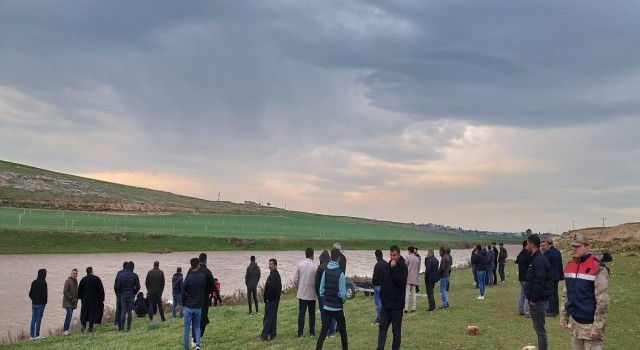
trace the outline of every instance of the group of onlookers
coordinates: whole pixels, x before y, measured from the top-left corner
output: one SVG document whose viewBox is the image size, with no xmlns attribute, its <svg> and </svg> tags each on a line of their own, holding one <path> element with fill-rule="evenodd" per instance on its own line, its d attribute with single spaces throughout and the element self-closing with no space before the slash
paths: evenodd
<svg viewBox="0 0 640 350">
<path fill-rule="evenodd" d="M 498 284 L 496 269 L 497 266 L 500 276 L 500 283 L 505 283 L 505 276 L 504 267 L 508 255 L 503 243 L 499 243 L 499 250 L 496 246 L 496 242 L 492 242 L 490 246 L 483 244 L 476 245 L 472 251 L 471 258 L 472 271 L 474 278 L 474 285 L 479 291 L 479 296 L 476 298 L 484 301 L 486 286 L 494 286 Z"/>
</svg>

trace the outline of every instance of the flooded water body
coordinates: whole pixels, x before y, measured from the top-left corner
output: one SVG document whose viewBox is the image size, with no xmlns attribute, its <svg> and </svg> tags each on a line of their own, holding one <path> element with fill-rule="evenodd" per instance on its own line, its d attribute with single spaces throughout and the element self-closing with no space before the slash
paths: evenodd
<svg viewBox="0 0 640 350">
<path fill-rule="evenodd" d="M 160 261 L 160 269 L 164 271 L 166 283 L 163 298 L 171 298 L 171 278 L 177 267 L 181 266 L 185 275 L 192 257 L 196 257 L 201 252 L 177 252 L 168 254 L 136 253 L 25 255 L 0 255 L 0 275 L 2 279 L 0 286 L 0 339 L 5 338 L 10 332 L 14 337 L 23 330 L 28 334 L 31 316 L 31 302 L 28 296 L 31 283 L 37 276 L 37 269 L 47 268 L 48 300 L 42 322 L 41 333 L 47 335 L 51 331 L 61 329 L 64 321 L 65 312 L 62 306 L 62 292 L 65 281 L 73 268 L 79 269 L 78 282 L 83 277 L 87 266 L 92 266 L 95 275 L 101 278 L 104 285 L 106 297 L 105 306 L 115 307 L 114 281 L 117 271 L 121 270 L 123 261 L 135 261 L 135 271 L 140 277 L 142 291 L 146 293 L 144 282 L 147 273 L 153 266 L 154 261 Z M 251 255 L 255 256 L 262 273 L 260 285 L 264 283 L 268 275 L 268 260 L 275 257 L 278 261 L 278 268 L 284 285 L 292 282 L 295 272 L 296 264 L 304 258 L 304 251 L 239 251 L 219 252 L 208 252 L 208 266 L 221 284 L 221 295 L 230 294 L 239 289 L 245 290 L 244 275 Z M 347 275 L 371 277 L 375 263 L 374 252 L 369 250 L 347 251 L 343 251 L 347 259 Z M 454 266 L 465 265 L 470 257 L 471 249 L 452 250 Z M 505 245 L 511 260 L 522 250 L 520 245 Z M 73 322 L 78 322 L 81 302 L 78 302 L 78 309 L 74 310 Z M 315 259 L 316 264 L 321 251 L 316 250 Z M 426 257 L 426 250 L 421 250 L 422 258 Z M 383 254 L 388 259 L 388 249 Z"/>
</svg>

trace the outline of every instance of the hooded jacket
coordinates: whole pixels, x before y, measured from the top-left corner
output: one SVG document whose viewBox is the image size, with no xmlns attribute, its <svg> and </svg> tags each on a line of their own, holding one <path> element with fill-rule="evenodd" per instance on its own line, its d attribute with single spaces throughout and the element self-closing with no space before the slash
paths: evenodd
<svg viewBox="0 0 640 350">
<path fill-rule="evenodd" d="M 135 298 L 134 307 L 135 312 L 138 317 L 145 317 L 148 313 L 148 305 L 147 301 L 142 292 L 138 292 L 136 300 Z"/>
<path fill-rule="evenodd" d="M 37 274 L 37 278 L 32 282 L 31 287 L 29 292 L 29 296 L 32 301 L 32 305 L 46 305 L 48 297 L 48 292 L 46 280 L 45 281 L 47 272 L 46 269 L 39 269 Z"/>
<path fill-rule="evenodd" d="M 76 278 L 69 276 L 65 282 L 63 290 L 63 294 L 62 307 L 65 308 L 69 308 L 76 309 L 78 301 L 78 282 Z"/>
<path fill-rule="evenodd" d="M 189 270 L 182 286 L 181 299 L 182 306 L 192 308 L 199 309 L 206 305 L 205 300 L 209 299 L 202 293 L 206 288 L 206 274 L 199 270 L 194 272 L 195 271 Z"/>
<path fill-rule="evenodd" d="M 319 258 L 320 265 L 318 267 L 316 271 L 315 281 L 315 285 L 316 293 L 319 297 L 320 293 L 319 292 L 321 280 L 323 274 L 326 269 L 328 264 L 330 260 L 330 255 L 328 251 L 324 250 L 321 254 Z"/>
<path fill-rule="evenodd" d="M 324 309 L 330 311 L 337 311 L 342 310 L 344 302 L 346 301 L 346 280 L 338 262 L 334 261 L 330 261 L 327 265 L 327 267 L 322 276 L 318 294 L 323 298 L 324 304 Z"/>
<path fill-rule="evenodd" d="M 471 261 L 476 267 L 476 271 L 487 271 L 488 265 L 489 264 L 488 257 L 486 249 L 481 249 L 475 253 L 472 257 Z"/>
<path fill-rule="evenodd" d="M 134 262 L 130 261 L 126 270 L 121 274 L 117 280 L 117 284 L 115 288 L 118 294 L 122 297 L 127 297 L 133 300 L 140 289 L 140 284 L 138 275 L 133 272 L 134 266 Z"/>
<path fill-rule="evenodd" d="M 380 294 L 381 300 L 383 307 L 391 309 L 403 309 L 405 304 L 405 295 L 408 271 L 407 265 L 404 258 L 401 255 L 393 268 L 389 262 L 389 267 L 383 279 Z"/>
<path fill-rule="evenodd" d="M 547 301 L 549 297 L 553 294 L 553 283 L 551 273 L 551 267 L 546 257 L 538 250 L 531 256 L 530 263 L 527 271 L 526 278 L 525 293 L 528 300 L 535 303 L 541 301 Z"/>
<path fill-rule="evenodd" d="M 184 281 L 182 273 L 175 273 L 172 277 L 172 294 L 176 295 L 180 295 L 182 292 L 182 286 Z"/>
<path fill-rule="evenodd" d="M 246 285 L 248 289 L 256 289 L 259 282 L 261 276 L 261 272 L 259 267 L 256 262 L 251 262 L 247 268 L 246 270 L 245 279 L 245 285 Z"/>
</svg>

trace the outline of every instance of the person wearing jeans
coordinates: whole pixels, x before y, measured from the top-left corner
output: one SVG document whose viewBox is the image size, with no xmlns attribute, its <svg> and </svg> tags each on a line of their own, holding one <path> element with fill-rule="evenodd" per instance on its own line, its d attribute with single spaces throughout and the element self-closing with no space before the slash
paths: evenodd
<svg viewBox="0 0 640 350">
<path fill-rule="evenodd" d="M 515 262 L 518 266 L 518 271 L 520 286 L 520 293 L 518 301 L 518 308 L 519 314 L 525 316 L 530 317 L 530 307 L 525 293 L 527 273 L 528 268 L 530 259 L 530 254 L 527 249 L 528 241 L 524 240 L 522 244 L 523 248 L 517 257 Z M 529 228 L 526 233 L 531 234 L 531 230 Z"/>
<path fill-rule="evenodd" d="M 177 312 L 175 308 L 180 307 L 179 317 L 182 318 L 184 314 L 181 305 L 181 296 L 182 286 L 184 281 L 181 267 L 177 267 L 176 273 L 172 277 L 172 295 L 173 299 L 172 308 L 172 315 L 175 319 Z"/>
<path fill-rule="evenodd" d="M 73 268 L 69 277 L 65 282 L 63 290 L 63 298 L 62 307 L 66 310 L 66 314 L 63 329 L 63 334 L 68 336 L 70 328 L 70 324 L 72 319 L 73 310 L 77 308 L 78 298 L 78 285 L 77 278 L 78 270 Z"/>
<path fill-rule="evenodd" d="M 206 285 L 206 278 L 204 273 L 199 272 L 200 266 L 200 262 L 199 258 L 192 258 L 190 261 L 191 268 L 186 277 L 183 284 L 181 298 L 184 317 L 184 349 L 189 350 L 191 345 L 190 338 L 190 328 L 193 330 L 196 349 L 200 350 L 201 333 L 201 329 L 200 325 L 202 316 L 202 308 L 205 302 L 203 291 Z"/>
<path fill-rule="evenodd" d="M 257 294 L 257 286 L 259 282 L 261 275 L 261 271 L 256 262 L 255 256 L 250 256 L 250 263 L 246 270 L 245 279 L 245 284 L 247 288 L 247 297 L 249 309 L 249 315 L 253 315 L 252 304 L 252 300 L 255 306 L 255 313 L 259 314 Z"/>
<path fill-rule="evenodd" d="M 29 296 L 32 301 L 32 317 L 30 327 L 30 338 L 34 339 L 40 337 L 40 330 L 41 322 L 48 297 L 48 292 L 46 280 L 46 269 L 39 269 L 37 275 L 37 279 L 33 281 L 29 292 Z"/>
<path fill-rule="evenodd" d="M 201 313 L 201 307 L 196 308 L 184 307 L 184 313 L 183 311 L 184 319 L 184 349 L 189 350 L 190 346 L 190 341 L 189 343 L 190 335 L 190 326 L 195 330 L 195 341 L 197 349 L 201 348 L 200 347 L 201 337 L 200 331 Z"/>
<path fill-rule="evenodd" d="M 488 258 L 487 250 L 482 248 L 479 244 L 476 247 L 476 251 L 472 257 L 472 263 L 476 265 L 477 275 L 477 280 L 480 294 L 477 299 L 482 300 L 484 299 L 485 291 L 485 280 L 489 263 Z"/>
<path fill-rule="evenodd" d="M 346 300 L 346 279 L 342 271 L 338 262 L 340 258 L 339 250 L 332 248 L 330 255 L 331 260 L 327 266 L 321 279 L 321 284 L 319 288 L 320 294 L 324 301 L 323 307 L 325 312 L 322 315 L 322 328 L 316 344 L 316 350 L 321 350 L 327 335 L 332 320 L 335 319 L 337 323 L 341 339 L 341 345 L 343 350 L 348 350 L 348 338 L 343 308 L 343 305 Z"/>
<path fill-rule="evenodd" d="M 121 308 L 120 315 L 120 319 L 118 323 L 118 330 L 124 333 L 125 319 L 127 320 L 127 331 L 130 331 L 132 319 L 132 310 L 134 306 L 135 298 L 140 288 L 139 278 L 137 274 L 133 272 L 134 268 L 134 262 L 129 261 L 125 270 L 117 279 L 115 288 L 119 296 L 120 294 L 120 304 Z"/>
<path fill-rule="evenodd" d="M 440 291 L 442 302 L 442 308 L 449 308 L 449 302 L 447 292 L 449 282 L 449 278 L 451 269 L 451 261 L 448 256 L 444 247 L 440 247 L 439 252 L 441 257 L 440 264 L 438 272 L 440 277 Z"/>
</svg>

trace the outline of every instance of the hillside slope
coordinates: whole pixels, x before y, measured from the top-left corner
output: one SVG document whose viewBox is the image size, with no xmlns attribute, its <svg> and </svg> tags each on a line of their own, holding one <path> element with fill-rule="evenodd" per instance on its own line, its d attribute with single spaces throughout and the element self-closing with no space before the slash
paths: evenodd
<svg viewBox="0 0 640 350">
<path fill-rule="evenodd" d="M 588 228 L 570 231 L 564 234 L 561 239 L 561 242 L 567 244 L 575 233 L 581 233 L 591 240 L 592 244 L 592 247 L 607 248 L 617 252 L 640 249 L 640 222 L 636 222 L 634 223 L 627 223 L 616 226 L 603 228 L 599 227 L 593 228 Z"/>
</svg>

